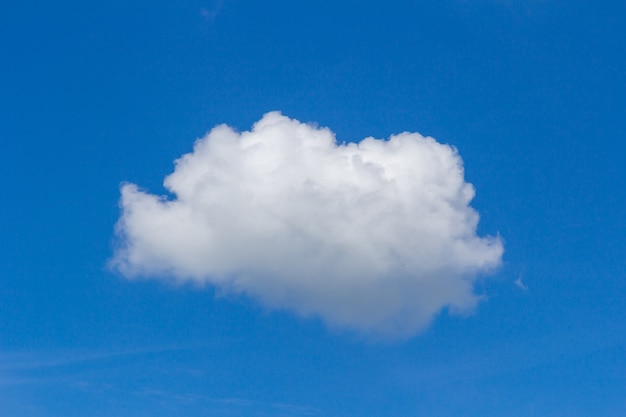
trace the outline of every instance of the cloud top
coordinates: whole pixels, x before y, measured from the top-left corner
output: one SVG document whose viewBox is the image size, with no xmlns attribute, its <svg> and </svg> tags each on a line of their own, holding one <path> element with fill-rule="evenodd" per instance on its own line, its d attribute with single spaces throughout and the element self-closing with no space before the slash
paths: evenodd
<svg viewBox="0 0 626 417">
<path fill-rule="evenodd" d="M 464 181 L 463 163 L 455 148 L 416 133 L 402 133 L 385 140 L 367 138 L 358 143 L 338 144 L 332 131 L 294 120 L 273 111 L 257 122 L 250 131 L 240 133 L 222 124 L 197 141 L 192 152 L 175 161 L 175 171 L 165 178 L 164 184 L 174 197 L 155 196 L 127 183 L 121 186 L 121 215 L 116 228 L 119 245 L 111 263 L 127 277 L 140 276 L 208 284 L 226 292 L 245 293 L 271 308 L 286 309 L 301 315 L 319 317 L 332 326 L 345 327 L 366 333 L 404 337 L 423 329 L 439 310 L 470 311 L 479 299 L 472 289 L 477 276 L 498 266 L 504 249 L 499 237 L 478 237 L 476 231 L 479 215 L 469 204 L 475 194 L 472 185 Z"/>
</svg>

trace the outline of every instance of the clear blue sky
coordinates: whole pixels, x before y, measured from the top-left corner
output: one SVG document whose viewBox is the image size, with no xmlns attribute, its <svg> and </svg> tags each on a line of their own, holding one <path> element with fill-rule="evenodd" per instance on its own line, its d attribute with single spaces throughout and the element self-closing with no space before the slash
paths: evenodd
<svg viewBox="0 0 626 417">
<path fill-rule="evenodd" d="M 25 1 L 4 3 L 0 9 L 0 134 L 2 194 L 0 213 L 0 416 L 11 417 L 327 416 L 332 417 L 417 416 L 624 416 L 626 403 L 626 7 L 623 2 L 570 0 L 286 1 L 257 2 L 240 0 L 47 2 Z M 194 141 L 222 122 L 244 131 L 271 110 L 334 130 L 340 142 L 358 141 L 367 136 L 382 138 L 404 131 L 419 132 L 456 147 L 465 164 L 465 179 L 477 189 L 472 205 L 480 214 L 479 235 L 501 235 L 505 251 L 500 269 L 477 280 L 475 292 L 486 296 L 471 315 L 451 315 L 444 309 L 424 331 L 402 340 L 376 340 L 283 310 L 269 309 L 249 297 L 222 294 L 212 286 L 173 285 L 157 280 L 130 280 L 107 267 L 115 248 L 114 226 L 119 217 L 120 182 L 129 181 L 157 195 L 164 194 L 163 178 L 174 170 L 173 161 L 192 150 Z"/>
</svg>

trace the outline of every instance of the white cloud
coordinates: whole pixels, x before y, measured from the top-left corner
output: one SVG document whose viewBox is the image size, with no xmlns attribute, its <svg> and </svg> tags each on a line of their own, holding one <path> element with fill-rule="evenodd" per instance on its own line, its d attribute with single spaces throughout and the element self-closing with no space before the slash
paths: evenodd
<svg viewBox="0 0 626 417">
<path fill-rule="evenodd" d="M 478 213 L 468 205 L 475 194 L 472 185 L 464 182 L 462 161 L 454 148 L 415 133 L 403 133 L 386 140 L 367 138 L 358 143 L 337 144 L 333 132 L 270 112 L 254 125 L 252 130 L 240 133 L 223 124 L 195 143 L 194 150 L 177 160 L 174 172 L 165 179 L 164 186 L 176 197 L 169 199 L 142 191 L 134 184 L 121 185 L 121 216 L 117 225 L 119 247 L 111 263 L 127 277 L 140 276 L 208 284 L 226 292 L 245 293 L 269 307 L 290 310 L 305 316 L 318 316 L 331 326 L 347 327 L 366 333 L 404 337 L 423 329 L 440 310 L 470 311 L 480 298 L 472 291 L 476 276 L 498 266 L 504 249 L 499 237 L 477 237 Z"/>
</svg>

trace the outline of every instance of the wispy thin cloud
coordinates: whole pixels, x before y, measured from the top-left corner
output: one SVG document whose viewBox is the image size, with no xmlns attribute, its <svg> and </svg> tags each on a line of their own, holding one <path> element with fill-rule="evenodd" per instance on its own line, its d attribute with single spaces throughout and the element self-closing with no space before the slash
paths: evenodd
<svg viewBox="0 0 626 417">
<path fill-rule="evenodd" d="M 313 407 L 286 403 L 262 401 L 245 398 L 235 397 L 217 397 L 187 392 L 175 392 L 162 389 L 146 388 L 136 391 L 135 395 L 150 401 L 155 401 L 172 407 L 181 406 L 193 406 L 199 408 L 213 409 L 218 408 L 241 412 L 245 409 L 249 414 L 253 409 L 256 415 L 260 412 L 275 416 L 296 417 L 316 416 L 321 414 L 319 409 Z"/>
<path fill-rule="evenodd" d="M 210 6 L 206 6 L 201 8 L 200 13 L 203 18 L 210 22 L 213 22 L 221 12 L 225 0 L 215 0 Z"/>
<path fill-rule="evenodd" d="M 520 274 L 519 276 L 514 282 L 515 285 L 521 289 L 525 291 L 528 291 L 528 287 L 527 286 L 522 280 L 522 276 Z"/>
</svg>

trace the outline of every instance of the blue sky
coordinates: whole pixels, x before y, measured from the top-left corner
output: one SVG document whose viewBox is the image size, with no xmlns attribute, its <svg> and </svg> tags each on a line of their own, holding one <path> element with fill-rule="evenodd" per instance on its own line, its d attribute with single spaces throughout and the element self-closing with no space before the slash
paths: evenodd
<svg viewBox="0 0 626 417">
<path fill-rule="evenodd" d="M 625 7 L 621 2 L 488 0 L 257 2 L 239 0 L 171 2 L 121 1 L 93 4 L 63 1 L 53 2 L 24 1 L 4 4 L 1 11 L 0 135 L 3 200 L 0 221 L 0 415 L 4 416 L 273 416 L 621 416 L 626 408 L 626 262 L 626 145 L 626 84 Z M 166 276 L 129 279 L 109 265 L 121 243 L 113 230 L 120 217 L 120 183 L 129 182 L 154 195 L 168 194 L 162 180 L 174 171 L 174 161 L 193 150 L 194 142 L 223 122 L 243 133 L 274 109 L 295 120 L 332 129 L 340 143 L 413 131 L 456 147 L 476 195 L 470 204 L 480 215 L 477 236 L 500 236 L 505 247 L 499 269 L 474 276 L 473 293 L 483 297 L 471 313 L 453 314 L 441 307 L 426 327 L 398 337 L 381 337 L 337 322 L 325 304 L 303 319 L 284 298 L 271 308 L 264 293 L 235 294 L 218 285 L 175 284 Z M 352 205 L 351 220 L 366 209 Z"/>
</svg>

